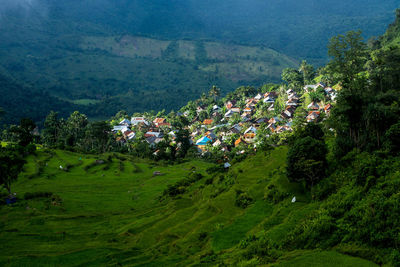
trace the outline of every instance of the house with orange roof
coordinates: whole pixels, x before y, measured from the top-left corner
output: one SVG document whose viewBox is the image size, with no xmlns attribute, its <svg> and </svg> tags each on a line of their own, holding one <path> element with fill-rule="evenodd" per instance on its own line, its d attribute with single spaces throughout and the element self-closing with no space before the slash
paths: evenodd
<svg viewBox="0 0 400 267">
<path fill-rule="evenodd" d="M 213 119 L 206 119 L 203 121 L 203 125 L 212 125 L 213 121 Z"/>
<path fill-rule="evenodd" d="M 156 118 L 153 122 L 156 127 L 166 126 L 170 126 L 170 123 L 167 123 L 167 120 L 164 118 Z"/>
<path fill-rule="evenodd" d="M 239 138 L 235 141 L 235 147 L 236 147 L 242 144 L 246 145 L 247 144 L 241 137 Z"/>
<path fill-rule="evenodd" d="M 310 111 L 306 119 L 307 119 L 307 122 L 313 122 L 317 121 L 320 115 L 320 111 Z"/>
<path fill-rule="evenodd" d="M 332 106 L 330 103 L 326 105 L 325 104 L 324 111 L 327 115 L 328 114 L 329 114 L 332 108 Z"/>
</svg>

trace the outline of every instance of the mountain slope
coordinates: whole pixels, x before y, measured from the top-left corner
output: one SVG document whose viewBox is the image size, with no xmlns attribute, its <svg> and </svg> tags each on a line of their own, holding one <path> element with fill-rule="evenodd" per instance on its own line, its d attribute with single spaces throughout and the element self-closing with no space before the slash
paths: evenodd
<svg viewBox="0 0 400 267">
<path fill-rule="evenodd" d="M 237 265 L 245 239 L 251 242 L 251 236 L 263 232 L 278 242 L 301 220 L 316 208 L 300 185 L 289 183 L 283 174 L 287 149 L 283 147 L 266 154 L 261 153 L 235 165 L 229 172 L 208 175 L 205 170 L 214 165 L 195 160 L 173 166 L 165 166 L 156 163 L 139 161 L 123 155 L 92 156 L 60 151 L 44 151 L 30 157 L 23 173 L 14 188 L 21 199 L 25 193 L 25 200 L 20 200 L 14 208 L 0 207 L 5 212 L 0 218 L 0 238 L 2 244 L 10 244 L 2 249 L 0 260 L 4 265 L 11 260 L 15 266 L 27 263 L 31 265 L 111 265 L 138 266 L 173 265 L 186 266 L 194 264 L 213 265 L 224 262 L 229 265 Z M 335 252 L 299 251 L 297 253 L 284 255 L 276 263 L 297 263 L 310 264 L 310 260 L 331 258 L 329 266 L 349 266 L 353 264 L 375 266 L 370 262 Z M 164 193 L 168 187 L 187 177 L 193 177 L 192 171 L 205 175 L 201 179 L 183 187 L 185 191 L 172 198 Z M 244 192 L 253 199 L 246 209 L 237 206 L 238 192 Z M 285 200 L 277 205 L 264 197 L 275 192 L 284 195 Z M 53 194 L 53 202 L 37 192 L 49 192 Z M 291 196 L 296 196 L 298 202 L 290 203 Z M 96 164 L 96 159 L 104 159 L 104 164 Z M 162 176 L 151 175 L 155 171 L 161 171 Z M 59 165 L 67 167 L 68 171 L 60 170 Z"/>
<path fill-rule="evenodd" d="M 40 122 L 44 120 L 44 115 L 51 110 L 57 110 L 61 116 L 68 116 L 70 111 L 79 107 L 51 96 L 44 91 L 33 90 L 29 87 L 20 85 L 20 84 L 9 78 L 0 74 L 0 105 L 6 112 L 1 121 L 10 124 L 18 124 L 21 118 L 30 118 L 36 122 Z"/>
<path fill-rule="evenodd" d="M 221 1 L 209 0 L 205 1 L 183 0 L 168 1 L 154 0 L 149 1 L 101 0 L 97 1 L 5 0 L 0 9 L 0 65 L 19 83 L 40 91 L 45 90 L 64 101 L 87 105 L 86 113 L 91 117 L 105 118 L 122 109 L 132 112 L 147 110 L 177 109 L 188 101 L 197 98 L 213 85 L 218 85 L 226 93 L 242 85 L 259 85 L 280 80 L 280 71 L 286 67 L 295 67 L 297 59 L 305 58 L 319 65 L 326 61 L 326 45 L 330 36 L 360 27 L 367 37 L 380 34 L 390 20 L 392 12 L 399 4 L 397 0 L 381 1 L 374 0 L 364 1 L 319 1 L 309 0 L 300 2 L 292 0 L 266 2 L 261 0 L 241 1 L 235 0 Z M 168 46 L 164 53 L 156 57 L 139 51 L 133 53 L 131 48 L 123 46 L 120 42 L 130 38 L 134 40 L 145 39 L 156 48 Z M 216 53 L 225 54 L 222 59 L 207 55 Z M 87 45 L 94 40 L 94 45 Z M 176 43 L 179 49 L 173 48 Z"/>
</svg>

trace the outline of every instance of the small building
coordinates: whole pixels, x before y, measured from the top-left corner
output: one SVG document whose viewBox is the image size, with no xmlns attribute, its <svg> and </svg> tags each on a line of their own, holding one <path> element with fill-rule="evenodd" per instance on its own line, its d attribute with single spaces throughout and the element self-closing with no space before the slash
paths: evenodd
<svg viewBox="0 0 400 267">
<path fill-rule="evenodd" d="M 225 113 L 224 117 L 226 118 L 230 118 L 236 113 L 231 110 L 229 110 Z"/>
<path fill-rule="evenodd" d="M 207 145 L 212 143 L 212 139 L 208 138 L 210 137 L 205 136 L 201 138 L 196 142 L 196 146 L 202 150 L 204 150 Z"/>
<path fill-rule="evenodd" d="M 325 104 L 324 111 L 326 114 L 329 114 L 332 108 L 332 106 L 329 102 L 326 106 Z"/>
<path fill-rule="evenodd" d="M 247 144 L 241 137 L 237 139 L 234 144 L 236 148 L 237 147 L 240 145 L 246 145 Z"/>
<path fill-rule="evenodd" d="M 198 106 L 196 109 L 197 114 L 199 114 L 201 112 L 206 110 L 206 106 Z"/>
<path fill-rule="evenodd" d="M 235 113 L 240 113 L 241 111 L 241 109 L 237 107 L 233 107 L 232 109 L 231 107 L 231 111 Z"/>
<path fill-rule="evenodd" d="M 296 92 L 292 89 L 288 89 L 286 92 L 287 96 L 288 95 L 295 93 Z"/>
<path fill-rule="evenodd" d="M 131 119 L 131 123 L 132 125 L 145 124 L 147 126 L 151 124 L 143 117 L 132 117 Z"/>
<path fill-rule="evenodd" d="M 282 120 L 278 117 L 273 117 L 267 122 L 271 124 L 272 123 L 276 123 L 281 121 Z"/>
<path fill-rule="evenodd" d="M 270 105 L 272 106 L 269 106 L 267 110 L 270 111 L 274 111 L 275 109 L 274 104 Z"/>
<path fill-rule="evenodd" d="M 320 112 L 318 111 L 310 111 L 307 117 L 306 116 L 307 122 L 314 122 L 318 120 L 320 116 Z"/>
<path fill-rule="evenodd" d="M 206 119 L 203 121 L 203 125 L 212 125 L 214 121 L 212 120 L 214 119 Z"/>
<path fill-rule="evenodd" d="M 130 132 L 130 133 L 126 135 L 126 139 L 130 141 L 131 140 L 135 139 L 136 135 L 136 133 L 134 132 Z"/>
<path fill-rule="evenodd" d="M 222 110 L 218 105 L 214 105 L 213 107 L 213 111 L 216 112 L 220 112 Z"/>
<path fill-rule="evenodd" d="M 149 131 L 145 133 L 144 136 L 147 137 L 152 137 L 161 138 L 163 137 L 163 133 L 161 132 L 157 132 Z"/>
<path fill-rule="evenodd" d="M 236 100 L 231 100 L 227 102 L 226 101 L 225 105 L 227 109 L 231 109 L 236 104 Z"/>
<path fill-rule="evenodd" d="M 131 125 L 131 121 L 127 119 L 123 119 L 119 124 L 119 125 L 130 126 Z"/>
<path fill-rule="evenodd" d="M 157 127 L 166 126 L 170 126 L 170 125 L 165 118 L 156 118 L 153 122 L 153 124 Z"/>
<path fill-rule="evenodd" d="M 212 145 L 214 147 L 218 147 L 222 145 L 222 144 L 221 140 L 217 139 Z"/>
<path fill-rule="evenodd" d="M 255 138 L 257 133 L 257 129 L 253 126 L 250 126 L 244 133 L 244 138 L 246 142 L 253 142 L 253 141 Z"/>
<path fill-rule="evenodd" d="M 310 103 L 307 107 L 308 109 L 315 110 L 319 110 L 320 109 L 319 105 L 315 102 L 314 101 Z"/>
<path fill-rule="evenodd" d="M 286 103 L 286 105 L 291 106 L 298 106 L 299 103 L 298 98 L 290 98 Z"/>
<path fill-rule="evenodd" d="M 243 113 L 247 115 L 251 115 L 253 111 L 254 110 L 250 107 L 246 107 L 243 111 Z"/>
<path fill-rule="evenodd" d="M 240 125 L 236 124 L 233 126 L 232 126 L 228 132 L 230 134 L 240 134 L 241 130 L 242 129 Z"/>
<path fill-rule="evenodd" d="M 263 94 L 262 96 L 260 93 L 258 94 L 253 98 L 258 101 L 262 99 L 263 98 Z"/>
<path fill-rule="evenodd" d="M 128 127 L 129 126 L 123 125 L 117 125 L 119 126 L 114 126 L 112 130 L 114 132 L 124 132 L 130 130 Z"/>
<path fill-rule="evenodd" d="M 267 130 L 268 128 L 273 134 L 275 132 L 277 128 L 275 124 L 273 123 L 271 123 L 267 126 Z"/>
</svg>

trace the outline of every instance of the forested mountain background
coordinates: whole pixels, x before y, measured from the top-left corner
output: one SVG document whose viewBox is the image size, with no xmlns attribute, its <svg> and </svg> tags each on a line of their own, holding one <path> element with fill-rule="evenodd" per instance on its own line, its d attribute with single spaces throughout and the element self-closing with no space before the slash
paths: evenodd
<svg viewBox="0 0 400 267">
<path fill-rule="evenodd" d="M 70 0 L 66 1 L 46 0 L 3 0 L 0 9 L 0 71 L 3 79 L 10 80 L 5 84 L 18 84 L 17 88 L 29 88 L 29 91 L 43 97 L 31 115 L 39 121 L 47 114 L 41 110 L 77 109 L 84 110 L 93 118 L 107 117 L 122 109 L 132 112 L 164 109 L 177 109 L 188 101 L 198 97 L 215 84 L 225 93 L 245 84 L 258 86 L 264 83 L 279 81 L 281 70 L 286 67 L 295 67 L 302 58 L 318 66 L 326 62 L 326 46 L 331 36 L 355 29 L 361 29 L 365 38 L 381 35 L 394 17 L 394 11 L 400 4 L 398 0 L 337 1 L 327 0 L 320 1 L 312 0 L 297 1 L 293 0 L 226 0 L 222 1 L 210 0 L 197 1 L 193 0 L 150 0 L 146 1 L 132 0 Z M 22 114 L 23 105 L 17 109 L 7 103 L 16 102 L 7 92 L 11 90 L 2 86 L 0 92 L 5 98 L 3 108 L 13 115 L 7 117 L 7 122 L 16 122 Z"/>
</svg>

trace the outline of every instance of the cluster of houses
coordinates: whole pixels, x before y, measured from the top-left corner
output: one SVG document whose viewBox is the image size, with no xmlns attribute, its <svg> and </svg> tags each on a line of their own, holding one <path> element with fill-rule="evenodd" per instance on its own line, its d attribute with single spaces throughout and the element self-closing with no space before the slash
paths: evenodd
<svg viewBox="0 0 400 267">
<path fill-rule="evenodd" d="M 165 118 L 155 118 L 152 122 L 148 121 L 145 117 L 132 117 L 131 120 L 124 119 L 117 125 L 113 127 L 112 131 L 116 136 L 116 140 L 121 143 L 126 143 L 132 141 L 136 138 L 136 133 L 134 129 L 142 131 L 143 129 L 145 132 L 144 136 L 151 147 L 155 147 L 154 146 L 161 141 L 164 136 L 164 127 L 170 127 L 171 125 L 167 122 Z"/>
<path fill-rule="evenodd" d="M 305 93 L 323 89 L 324 95 L 324 101 L 316 102 L 312 102 L 305 106 L 303 102 L 304 98 L 293 90 L 289 88 L 282 96 L 277 92 L 273 91 L 262 94 L 260 93 L 253 97 L 244 100 L 238 99 L 231 99 L 225 102 L 223 107 L 214 104 L 212 107 L 198 106 L 194 112 L 198 115 L 193 118 L 189 116 L 190 112 L 186 110 L 176 116 L 186 116 L 191 123 L 187 128 L 190 132 L 190 142 L 197 147 L 199 152 L 203 152 L 215 149 L 225 152 L 229 151 L 235 147 L 246 146 L 250 145 L 256 147 L 260 136 L 266 138 L 273 134 L 278 134 L 292 131 L 292 124 L 296 109 L 301 106 L 307 111 L 306 122 L 319 122 L 322 113 L 329 115 L 332 106 L 335 102 L 337 94 L 335 90 L 320 83 L 314 85 L 306 85 L 303 89 Z M 133 117 L 131 120 L 125 119 L 120 122 L 118 126 L 114 126 L 113 131 L 116 135 L 117 141 L 122 142 L 128 142 L 135 139 L 136 135 L 133 129 L 139 129 L 145 133 L 144 135 L 150 146 L 156 146 L 163 138 L 166 133 L 173 136 L 176 131 L 167 120 L 166 118 L 156 118 L 150 121 L 143 117 Z M 208 110 L 206 119 L 199 120 L 200 114 L 205 112 Z M 272 116 L 263 117 L 258 114 L 273 114 Z M 284 101 L 284 108 L 282 108 L 282 98 Z M 278 98 L 280 98 L 280 103 L 276 103 Z M 266 112 L 256 112 L 260 109 Z"/>
</svg>

